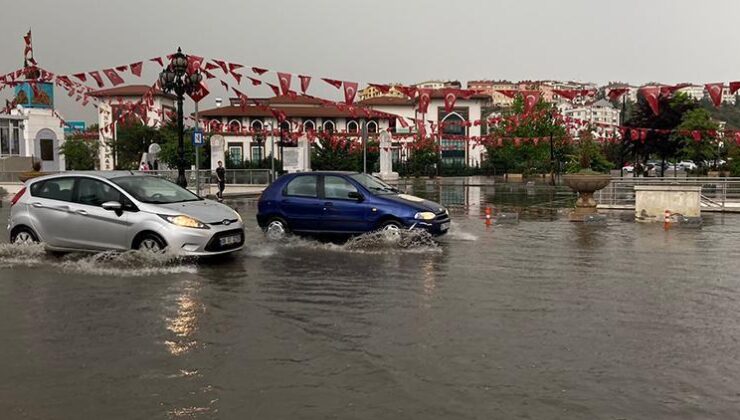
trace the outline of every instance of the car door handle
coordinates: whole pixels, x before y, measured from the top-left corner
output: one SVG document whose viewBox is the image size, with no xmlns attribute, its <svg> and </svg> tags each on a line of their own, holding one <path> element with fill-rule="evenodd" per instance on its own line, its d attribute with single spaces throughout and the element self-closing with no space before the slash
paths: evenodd
<svg viewBox="0 0 740 420">
<path fill-rule="evenodd" d="M 89 213 L 86 210 L 82 209 L 77 209 L 79 210 L 75 210 L 75 213 L 82 215 L 86 215 Z"/>
<path fill-rule="evenodd" d="M 32 202 L 32 206 L 36 208 L 44 208 L 44 205 L 42 203 L 38 202 L 34 202 L 33 204 Z"/>
<path fill-rule="evenodd" d="M 324 206 L 333 206 L 333 203 L 331 202 L 326 202 L 325 201 Z"/>
</svg>

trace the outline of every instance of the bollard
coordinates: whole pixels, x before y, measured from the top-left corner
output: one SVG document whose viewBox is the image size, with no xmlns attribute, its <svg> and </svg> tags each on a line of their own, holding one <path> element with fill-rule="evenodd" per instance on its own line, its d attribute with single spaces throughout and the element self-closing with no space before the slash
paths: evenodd
<svg viewBox="0 0 740 420">
<path fill-rule="evenodd" d="M 492 222 L 491 213 L 491 209 L 490 207 L 486 207 L 485 210 L 485 225 L 487 226 L 491 226 Z"/>
<path fill-rule="evenodd" d="M 670 210 L 666 209 L 664 213 L 664 230 L 666 230 L 670 229 L 671 219 L 671 214 Z"/>
</svg>

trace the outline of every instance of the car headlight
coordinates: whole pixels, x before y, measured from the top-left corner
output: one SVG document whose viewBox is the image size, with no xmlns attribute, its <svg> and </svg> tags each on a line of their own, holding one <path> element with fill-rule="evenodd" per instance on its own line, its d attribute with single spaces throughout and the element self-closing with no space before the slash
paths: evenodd
<svg viewBox="0 0 740 420">
<path fill-rule="evenodd" d="M 242 219 L 241 215 L 237 212 L 234 213 L 236 213 L 236 217 L 239 223 L 242 223 Z"/>
<path fill-rule="evenodd" d="M 435 219 L 436 215 L 434 213 L 430 212 L 419 212 L 415 214 L 414 218 L 417 220 L 431 220 Z"/>
<path fill-rule="evenodd" d="M 171 215 L 160 215 L 163 219 L 177 226 L 184 227 L 202 229 L 210 229 L 207 225 L 189 216 L 183 215 L 169 216 Z"/>
</svg>

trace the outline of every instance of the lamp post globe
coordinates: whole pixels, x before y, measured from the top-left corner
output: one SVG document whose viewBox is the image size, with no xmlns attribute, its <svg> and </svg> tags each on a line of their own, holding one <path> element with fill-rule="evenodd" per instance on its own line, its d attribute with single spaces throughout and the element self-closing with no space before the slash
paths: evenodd
<svg viewBox="0 0 740 420">
<path fill-rule="evenodd" d="M 185 176 L 184 135 L 184 126 L 183 103 L 185 94 L 189 94 L 199 87 L 202 77 L 198 68 L 188 69 L 188 63 L 189 61 L 188 56 L 182 53 L 179 47 L 177 53 L 173 54 L 169 64 L 159 75 L 159 84 L 164 92 L 175 94 L 177 101 L 178 152 L 177 167 L 178 171 L 177 184 L 184 188 L 187 187 L 187 180 Z"/>
</svg>

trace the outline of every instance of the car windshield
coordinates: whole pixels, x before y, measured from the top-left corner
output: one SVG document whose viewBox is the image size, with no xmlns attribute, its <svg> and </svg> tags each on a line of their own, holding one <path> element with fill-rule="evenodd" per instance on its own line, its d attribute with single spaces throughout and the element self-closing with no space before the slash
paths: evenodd
<svg viewBox="0 0 740 420">
<path fill-rule="evenodd" d="M 151 176 L 130 176 L 111 179 L 111 181 L 122 188 L 128 193 L 141 202 L 155 204 L 167 204 L 203 200 L 200 197 L 186 189 L 179 186 L 172 182 L 162 178 Z"/>
<path fill-rule="evenodd" d="M 397 189 L 385 183 L 379 179 L 375 177 L 365 174 L 356 174 L 349 176 L 354 180 L 360 183 L 364 187 L 373 192 L 377 194 L 393 194 L 398 192 Z"/>
</svg>

